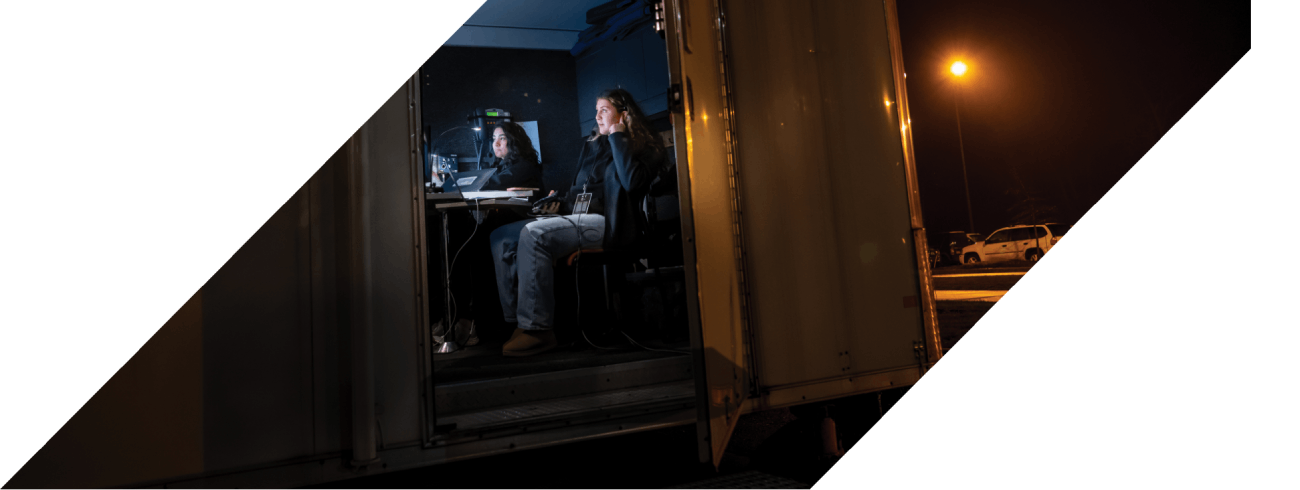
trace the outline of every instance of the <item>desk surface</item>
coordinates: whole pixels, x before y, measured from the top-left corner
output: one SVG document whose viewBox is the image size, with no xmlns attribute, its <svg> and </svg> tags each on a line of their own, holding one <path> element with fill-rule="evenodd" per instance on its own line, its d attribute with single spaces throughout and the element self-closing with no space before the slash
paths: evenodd
<svg viewBox="0 0 1300 490">
<path fill-rule="evenodd" d="M 512 198 L 508 199 L 487 199 L 448 201 L 437 203 L 434 207 L 439 210 L 464 208 L 485 210 L 490 209 L 510 208 L 531 209 L 532 204 L 527 199 L 521 198 Z"/>
<path fill-rule="evenodd" d="M 489 191 L 467 192 L 453 192 L 425 193 L 426 201 L 462 201 L 476 199 L 497 199 L 526 198 L 532 196 L 535 191 Z"/>
<path fill-rule="evenodd" d="M 527 198 L 533 195 L 533 191 L 496 191 L 426 193 L 426 204 L 432 204 L 434 208 L 439 210 L 465 208 L 480 209 L 498 209 L 502 208 L 529 209 L 531 205 Z"/>
</svg>

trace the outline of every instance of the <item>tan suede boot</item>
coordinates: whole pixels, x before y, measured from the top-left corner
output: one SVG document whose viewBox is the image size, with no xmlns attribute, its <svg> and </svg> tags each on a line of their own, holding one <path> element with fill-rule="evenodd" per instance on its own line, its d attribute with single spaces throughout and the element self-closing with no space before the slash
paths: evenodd
<svg viewBox="0 0 1300 490">
<path fill-rule="evenodd" d="M 503 355 L 509 357 L 519 357 L 535 355 L 549 350 L 557 346 L 556 336 L 552 330 L 525 330 L 517 328 L 513 337 L 503 347 Z"/>
</svg>

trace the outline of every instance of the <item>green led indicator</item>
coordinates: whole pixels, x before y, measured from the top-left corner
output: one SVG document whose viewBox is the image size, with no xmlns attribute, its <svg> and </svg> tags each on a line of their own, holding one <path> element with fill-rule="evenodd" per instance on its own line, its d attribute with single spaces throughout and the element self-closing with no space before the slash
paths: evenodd
<svg viewBox="0 0 1300 490">
<path fill-rule="evenodd" d="M 492 111 L 488 111 L 486 114 L 489 116 L 495 117 L 498 116 L 498 112 Z"/>
</svg>

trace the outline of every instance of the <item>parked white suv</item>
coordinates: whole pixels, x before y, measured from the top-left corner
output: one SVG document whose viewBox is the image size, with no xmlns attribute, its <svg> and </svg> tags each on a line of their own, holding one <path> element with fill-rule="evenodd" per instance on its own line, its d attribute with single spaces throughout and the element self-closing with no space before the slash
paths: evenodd
<svg viewBox="0 0 1300 490">
<path fill-rule="evenodd" d="M 969 264 L 979 262 L 992 262 L 1017 259 L 1022 259 L 1035 262 L 1054 246 L 1070 227 L 1060 224 L 1045 224 L 1035 226 L 1029 225 L 1015 226 L 998 229 L 985 239 L 962 249 L 962 264 Z"/>
</svg>

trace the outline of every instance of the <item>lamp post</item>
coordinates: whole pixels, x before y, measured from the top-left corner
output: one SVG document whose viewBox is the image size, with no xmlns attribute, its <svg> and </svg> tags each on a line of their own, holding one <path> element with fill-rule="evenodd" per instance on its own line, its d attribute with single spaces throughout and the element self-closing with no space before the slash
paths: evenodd
<svg viewBox="0 0 1300 490">
<path fill-rule="evenodd" d="M 960 112 L 959 107 L 960 103 L 961 91 L 960 78 L 963 77 L 967 70 L 966 64 L 960 61 L 956 61 L 952 65 L 950 69 L 954 76 L 958 78 L 958 83 L 957 96 L 955 100 L 958 133 L 959 137 L 959 149 L 961 157 L 963 173 L 963 180 L 965 191 L 967 204 L 970 233 L 976 233 L 973 217 L 973 212 L 971 204 L 966 165 L 964 154 L 964 143 L 962 139 L 960 120 Z"/>
</svg>

